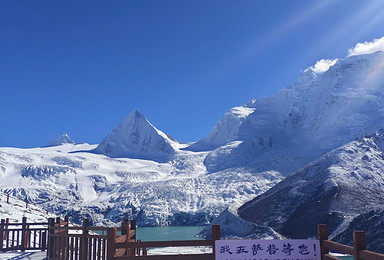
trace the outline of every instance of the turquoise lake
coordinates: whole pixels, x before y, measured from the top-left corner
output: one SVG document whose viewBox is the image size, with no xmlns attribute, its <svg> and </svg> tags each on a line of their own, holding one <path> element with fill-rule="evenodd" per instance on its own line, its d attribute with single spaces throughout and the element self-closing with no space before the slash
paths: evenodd
<svg viewBox="0 0 384 260">
<path fill-rule="evenodd" d="M 137 227 L 137 239 L 144 241 L 160 241 L 183 240 L 202 240 L 202 238 L 193 237 L 202 230 L 206 226 L 165 226 L 163 227 Z"/>
</svg>

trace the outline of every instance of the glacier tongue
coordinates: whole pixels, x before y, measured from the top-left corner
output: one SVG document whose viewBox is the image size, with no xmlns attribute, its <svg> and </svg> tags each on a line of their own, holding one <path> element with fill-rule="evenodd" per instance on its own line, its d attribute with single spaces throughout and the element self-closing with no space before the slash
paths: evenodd
<svg viewBox="0 0 384 260">
<path fill-rule="evenodd" d="M 207 224 L 227 207 L 234 203 L 240 205 L 245 200 L 249 200 L 268 189 L 282 179 L 278 172 L 268 172 L 260 173 L 247 168 L 239 168 L 208 174 L 203 163 L 208 152 L 178 151 L 171 161 L 165 162 L 127 158 L 112 158 L 99 154 L 84 152 L 95 147 L 86 144 L 78 145 L 65 144 L 59 147 L 39 148 L 30 149 L 0 148 L 0 188 L 21 198 L 26 198 L 30 201 L 58 214 L 69 214 L 75 223 L 79 223 L 84 216 L 90 218 L 92 224 L 115 225 L 124 217 L 132 217 L 137 219 L 139 225 L 151 226 L 164 225 L 200 225 Z"/>
<path fill-rule="evenodd" d="M 106 155 L 113 158 L 124 157 L 144 159 L 166 161 L 170 159 L 175 152 L 176 148 L 174 146 L 175 141 L 169 139 L 167 135 L 157 129 L 141 114 L 136 110 L 134 110 L 102 141 L 94 151 L 94 152 Z"/>
</svg>

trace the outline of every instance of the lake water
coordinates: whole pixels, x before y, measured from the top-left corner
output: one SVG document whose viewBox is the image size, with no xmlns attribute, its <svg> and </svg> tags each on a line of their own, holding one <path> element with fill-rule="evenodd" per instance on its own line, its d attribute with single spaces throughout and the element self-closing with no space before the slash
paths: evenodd
<svg viewBox="0 0 384 260">
<path fill-rule="evenodd" d="M 202 240 L 202 238 L 193 237 L 202 230 L 206 226 L 165 226 L 163 227 L 137 227 L 137 239 L 144 241 L 160 241 L 183 240 Z"/>
<path fill-rule="evenodd" d="M 336 256 L 339 258 L 346 260 L 354 260 L 354 257 L 352 256 Z"/>
</svg>

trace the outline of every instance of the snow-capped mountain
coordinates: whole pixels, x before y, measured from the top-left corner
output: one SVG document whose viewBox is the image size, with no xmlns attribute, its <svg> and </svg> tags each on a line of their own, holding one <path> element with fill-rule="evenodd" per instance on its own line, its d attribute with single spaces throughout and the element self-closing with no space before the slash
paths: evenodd
<svg viewBox="0 0 384 260">
<path fill-rule="evenodd" d="M 313 70 L 308 70 L 295 82 L 291 86 L 282 89 L 274 96 L 255 100 L 236 110 L 244 110 L 251 113 L 243 113 L 241 117 L 236 117 L 230 110 L 214 128 L 208 136 L 197 143 L 204 147 L 218 147 L 207 156 L 206 163 L 208 171 L 214 171 L 241 166 L 250 166 L 261 171 L 270 170 L 276 170 L 286 175 L 310 162 L 319 156 L 364 134 L 374 132 L 384 125 L 384 52 L 378 52 L 366 55 L 352 56 L 338 61 L 325 72 L 316 74 Z"/>
<path fill-rule="evenodd" d="M 58 136 L 54 139 L 50 141 L 46 147 L 56 146 L 64 144 L 73 144 L 75 143 L 66 133 Z"/>
<path fill-rule="evenodd" d="M 251 102 L 250 104 L 233 108 L 226 112 L 223 118 L 220 120 L 209 134 L 208 136 L 197 142 L 191 145 L 186 149 L 195 151 L 202 150 L 212 150 L 219 147 L 227 144 L 239 138 L 239 129 L 242 124 L 247 117 L 254 111 L 254 108 L 250 107 L 253 103 Z"/>
<path fill-rule="evenodd" d="M 120 123 L 112 131 L 97 147 L 94 152 L 106 155 L 115 158 L 121 157 L 136 158 L 154 160 L 168 160 L 175 152 L 175 141 L 171 140 L 168 136 L 156 128 L 141 114 L 136 110 L 134 110 Z"/>
<path fill-rule="evenodd" d="M 267 230 L 271 237 L 277 235 L 276 231 L 285 236 L 312 236 L 317 223 L 327 221 L 331 224 L 330 228 L 335 234 L 347 226 L 350 220 L 358 214 L 377 208 L 383 204 L 378 194 L 383 192 L 381 147 L 382 132 L 378 132 L 377 136 L 348 143 L 365 134 L 375 132 L 384 125 L 384 51 L 371 54 L 352 56 L 338 61 L 325 72 L 317 73 L 309 68 L 289 87 L 280 90 L 275 96 L 259 99 L 228 111 L 207 137 L 194 144 L 180 144 L 156 128 L 138 111 L 133 111 L 98 145 L 64 143 L 58 146 L 30 149 L 0 148 L 0 188 L 60 214 L 71 214 L 74 222 L 87 215 L 95 223 L 109 225 L 120 221 L 122 217 L 132 216 L 137 219 L 139 225 L 184 225 L 205 224 L 224 211 L 220 221 L 224 223 L 237 218 L 234 210 L 225 211 L 227 207 L 236 208 L 266 191 L 287 176 L 298 171 L 271 190 L 241 208 L 240 216 L 258 225 L 235 220 L 245 226 L 250 225 L 256 230 Z M 297 224 L 293 219 L 297 215 L 302 222 L 301 228 L 309 231 L 302 233 L 291 229 Z M 360 190 L 360 185 L 373 194 L 365 197 Z M 321 209 L 320 215 L 314 215 L 313 205 L 318 205 Z M 266 208 L 255 213 L 253 203 Z M 350 200 L 349 196 L 354 197 L 349 206 L 344 203 Z M 275 210 L 281 212 L 281 216 L 274 215 Z"/>
<path fill-rule="evenodd" d="M 269 227 L 286 237 L 297 238 L 315 237 L 317 233 L 317 224 L 323 223 L 328 225 L 329 231 L 332 237 L 344 230 L 354 217 L 374 209 L 382 209 L 384 205 L 384 155 L 384 129 L 372 135 L 361 138 L 329 152 L 283 180 L 271 189 L 240 207 L 238 211 L 240 217 L 256 224 Z"/>
</svg>

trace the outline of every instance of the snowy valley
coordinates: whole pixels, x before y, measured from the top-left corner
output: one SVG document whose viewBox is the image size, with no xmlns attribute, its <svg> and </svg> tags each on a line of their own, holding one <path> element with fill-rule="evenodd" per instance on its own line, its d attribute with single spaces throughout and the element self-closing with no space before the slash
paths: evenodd
<svg viewBox="0 0 384 260">
<path fill-rule="evenodd" d="M 207 174 L 204 165 L 205 152 L 199 152 L 179 151 L 170 162 L 158 162 L 150 160 L 123 158 L 112 158 L 91 152 L 95 149 L 96 145 L 66 143 L 59 146 L 29 149 L 5 148 L 0 148 L 1 176 L 1 186 L 3 191 L 36 204 L 41 205 L 48 210 L 62 215 L 69 214 L 75 223 L 79 223 L 83 217 L 89 217 L 93 224 L 101 224 L 112 225 L 121 221 L 123 217 L 136 218 L 139 225 L 146 226 L 171 225 L 196 225 L 207 224 L 227 206 L 235 203 L 240 204 L 271 187 L 282 178 L 277 172 L 258 173 L 249 169 L 240 169 Z"/>
</svg>

